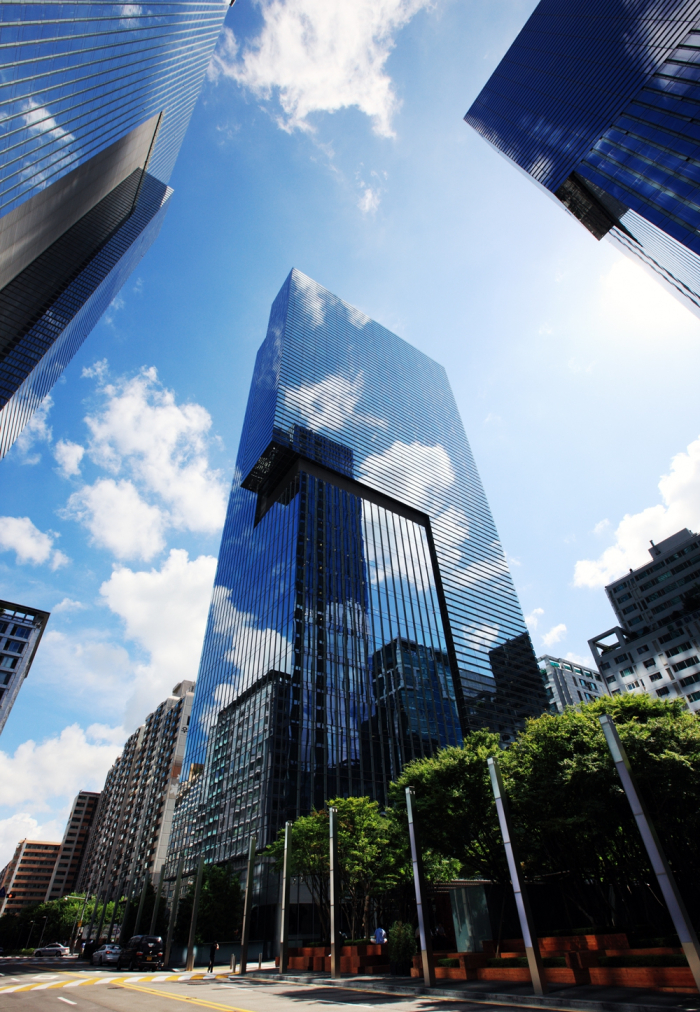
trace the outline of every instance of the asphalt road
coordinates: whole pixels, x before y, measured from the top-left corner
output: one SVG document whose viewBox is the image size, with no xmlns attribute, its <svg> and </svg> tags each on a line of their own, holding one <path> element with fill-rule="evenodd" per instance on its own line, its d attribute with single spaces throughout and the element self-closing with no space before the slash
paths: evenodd
<svg viewBox="0 0 700 1012">
<path fill-rule="evenodd" d="M 55 970 L 40 971 L 36 966 L 13 975 L 4 966 L 5 973 L 0 979 L 0 1012 L 96 1012 L 178 1012 L 190 1007 L 217 1012 L 347 1012 L 354 1006 L 361 1012 L 369 1009 L 393 1012 L 485 1012 L 485 1008 L 492 1007 L 499 1012 L 522 1011 L 522 1006 L 494 1005 L 440 998 L 397 996 L 379 992 L 317 985 L 264 982 L 246 978 L 245 982 L 228 981 L 223 973 L 216 979 L 175 979 L 168 973 L 141 975 L 120 973 Z"/>
</svg>

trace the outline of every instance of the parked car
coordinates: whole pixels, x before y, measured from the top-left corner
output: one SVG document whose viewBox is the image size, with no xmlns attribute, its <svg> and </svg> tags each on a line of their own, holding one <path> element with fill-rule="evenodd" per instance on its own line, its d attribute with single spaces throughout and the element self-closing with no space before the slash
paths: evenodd
<svg viewBox="0 0 700 1012">
<path fill-rule="evenodd" d="M 163 966 L 163 941 L 160 936 L 140 935 L 132 937 L 120 951 L 117 961 L 117 969 L 127 968 L 131 970 L 136 969 L 140 970 L 147 967 L 158 968 Z"/>
<path fill-rule="evenodd" d="M 92 965 L 98 965 L 117 964 L 121 948 L 118 944 L 110 944 L 103 945 L 92 954 Z"/>
<path fill-rule="evenodd" d="M 47 957 L 62 957 L 70 954 L 70 949 L 58 942 L 55 942 L 34 950 L 34 956 Z"/>
</svg>

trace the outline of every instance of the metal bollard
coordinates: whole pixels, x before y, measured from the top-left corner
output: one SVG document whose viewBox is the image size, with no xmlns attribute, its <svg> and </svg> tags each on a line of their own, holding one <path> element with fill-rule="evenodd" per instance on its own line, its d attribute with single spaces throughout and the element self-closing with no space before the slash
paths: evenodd
<svg viewBox="0 0 700 1012">
<path fill-rule="evenodd" d="M 262 952 L 259 953 L 258 966 L 258 970 L 262 970 L 262 961 L 263 957 L 262 956 Z"/>
</svg>

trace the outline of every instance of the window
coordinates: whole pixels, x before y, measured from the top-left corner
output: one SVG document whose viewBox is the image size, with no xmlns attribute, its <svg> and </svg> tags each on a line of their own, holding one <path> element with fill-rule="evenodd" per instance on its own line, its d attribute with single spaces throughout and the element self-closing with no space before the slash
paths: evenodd
<svg viewBox="0 0 700 1012">
<path fill-rule="evenodd" d="M 641 655 L 648 652 L 649 648 L 648 644 L 643 646 L 639 647 L 637 651 L 639 655 Z"/>
<path fill-rule="evenodd" d="M 632 691 L 634 688 L 638 688 L 643 687 L 640 683 L 639 681 L 635 681 L 628 683 L 626 687 L 628 691 Z"/>
<path fill-rule="evenodd" d="M 700 691 L 696 691 L 688 695 L 687 699 L 690 701 L 697 701 L 700 697 Z"/>
<path fill-rule="evenodd" d="M 631 594 L 627 593 L 625 594 L 624 594 L 618 598 L 618 603 L 622 603 L 626 601 L 631 599 Z"/>
<path fill-rule="evenodd" d="M 549 664 L 554 667 L 559 668 L 560 666 L 558 662 L 550 659 Z"/>
<path fill-rule="evenodd" d="M 670 658 L 676 655 L 685 650 L 691 649 L 691 644 L 688 640 L 672 648 L 666 652 L 666 657 Z"/>
<path fill-rule="evenodd" d="M 697 655 L 694 655 L 689 658 L 672 665 L 673 670 L 677 672 L 698 663 L 698 659 Z"/>
<path fill-rule="evenodd" d="M 618 664 L 624 661 L 629 659 L 628 653 L 624 653 L 614 658 L 616 664 Z"/>
<path fill-rule="evenodd" d="M 657 690 L 657 696 L 661 697 L 664 696 L 668 695 L 670 690 L 667 686 L 662 687 Z"/>
<path fill-rule="evenodd" d="M 617 676 L 613 675 L 611 676 L 607 676 L 605 681 L 609 684 L 613 683 L 616 681 L 616 677 Z"/>
<path fill-rule="evenodd" d="M 657 672 L 650 675 L 650 681 L 654 682 L 659 680 L 663 677 L 662 676 L 661 674 Z"/>
<path fill-rule="evenodd" d="M 629 614 L 634 611 L 638 610 L 638 608 L 637 604 L 633 604 L 624 609 L 622 613 L 625 615 Z"/>
<path fill-rule="evenodd" d="M 579 668 L 574 666 L 574 672 L 580 675 L 584 674 L 583 673 L 582 669 Z"/>
<path fill-rule="evenodd" d="M 572 669 L 570 665 L 565 663 L 562 663 L 562 668 L 566 670 L 571 671 Z"/>
<path fill-rule="evenodd" d="M 640 615 L 628 621 L 628 624 L 631 625 L 637 624 L 643 621 L 643 616 Z"/>
<path fill-rule="evenodd" d="M 649 659 L 644 661 L 644 667 L 647 668 L 652 668 L 650 667 L 656 666 L 656 660 L 655 658 L 651 658 Z"/>
<path fill-rule="evenodd" d="M 608 662 L 602 662 L 600 665 L 601 670 L 608 670 L 610 667 L 610 663 Z"/>
<path fill-rule="evenodd" d="M 623 676 L 628 676 L 633 674 L 634 672 L 634 668 L 632 667 L 628 667 L 620 671 L 620 675 Z"/>
<path fill-rule="evenodd" d="M 679 680 L 679 684 L 684 688 L 696 682 L 700 681 L 700 673 L 696 673 Z"/>
</svg>

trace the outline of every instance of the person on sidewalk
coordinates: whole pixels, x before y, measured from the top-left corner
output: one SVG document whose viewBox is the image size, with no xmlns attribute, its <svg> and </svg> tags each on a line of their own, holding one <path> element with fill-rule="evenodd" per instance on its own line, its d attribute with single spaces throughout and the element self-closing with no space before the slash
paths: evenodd
<svg viewBox="0 0 700 1012">
<path fill-rule="evenodd" d="M 216 954 L 219 948 L 219 944 L 218 941 L 214 941 L 210 947 L 210 956 L 208 969 L 207 973 L 213 973 L 214 969 Z"/>
<path fill-rule="evenodd" d="M 375 931 L 375 944 L 383 944 L 386 942 L 387 938 L 385 930 L 380 926 L 378 926 Z"/>
</svg>

